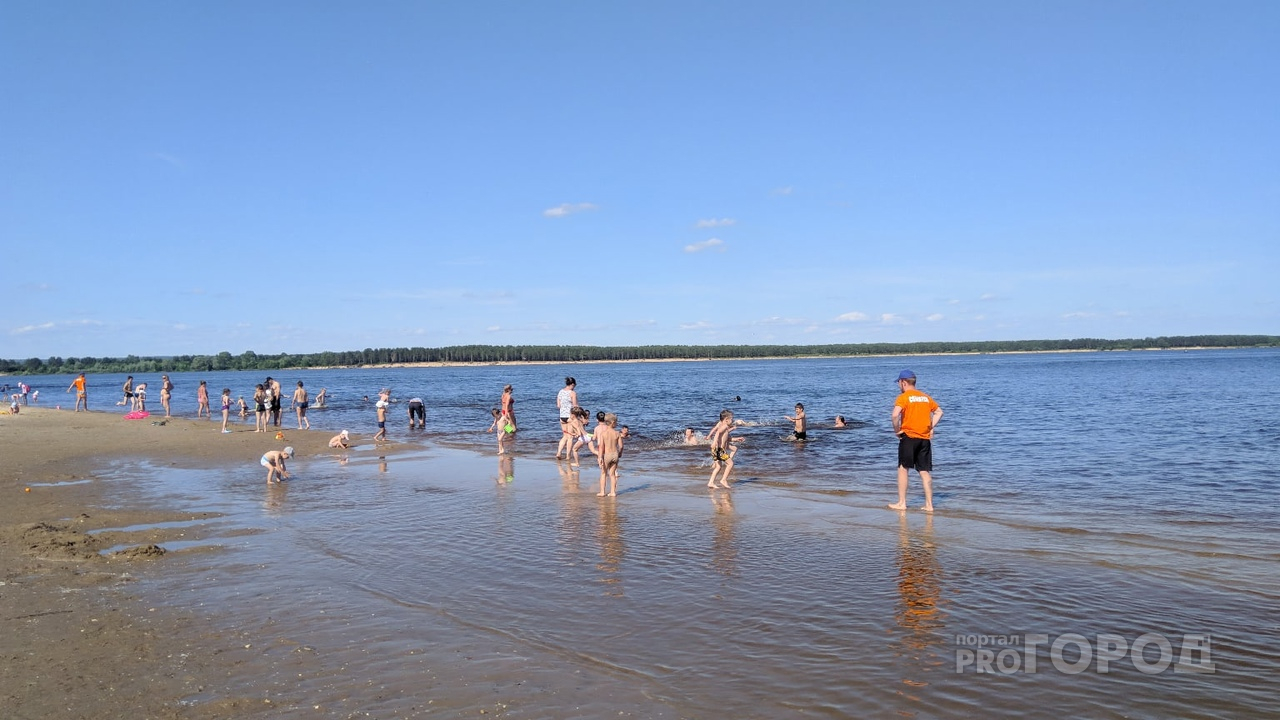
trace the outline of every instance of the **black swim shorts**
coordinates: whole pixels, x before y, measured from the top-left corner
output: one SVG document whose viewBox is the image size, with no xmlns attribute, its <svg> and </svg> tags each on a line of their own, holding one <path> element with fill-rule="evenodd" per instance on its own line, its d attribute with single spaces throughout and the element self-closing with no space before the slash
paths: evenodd
<svg viewBox="0 0 1280 720">
<path fill-rule="evenodd" d="M 914 438 L 903 436 L 900 439 L 898 455 L 898 463 L 900 467 L 925 472 L 932 472 L 932 464 L 931 441 L 927 439 Z"/>
</svg>

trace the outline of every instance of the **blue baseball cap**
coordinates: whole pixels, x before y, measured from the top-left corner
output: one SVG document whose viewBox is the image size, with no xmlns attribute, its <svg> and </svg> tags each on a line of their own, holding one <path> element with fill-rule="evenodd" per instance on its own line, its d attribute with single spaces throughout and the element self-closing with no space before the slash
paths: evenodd
<svg viewBox="0 0 1280 720">
<path fill-rule="evenodd" d="M 910 370 L 902 370 L 897 378 L 900 382 L 900 380 L 915 380 L 916 376 L 914 372 Z"/>
</svg>

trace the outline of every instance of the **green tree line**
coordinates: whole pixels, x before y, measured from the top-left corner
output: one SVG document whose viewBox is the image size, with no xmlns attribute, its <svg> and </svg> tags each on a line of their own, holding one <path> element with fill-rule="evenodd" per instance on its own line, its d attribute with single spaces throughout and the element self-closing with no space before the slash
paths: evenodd
<svg viewBox="0 0 1280 720">
<path fill-rule="evenodd" d="M 236 356 L 224 351 L 213 355 L 186 355 L 167 357 L 59 357 L 0 360 L 0 374 L 123 373 L 152 374 L 162 372 L 283 369 L 431 363 L 552 362 L 818 357 L 926 354 L 948 354 L 1051 351 L 1170 349 L 1201 347 L 1280 347 L 1280 336 L 1260 335 L 1200 335 L 1111 340 L 1091 338 L 1049 340 L 834 344 L 820 345 L 659 345 L 631 346 L 535 345 L 468 345 L 437 348 L 385 348 L 301 354 L 261 355 L 249 350 Z"/>
</svg>

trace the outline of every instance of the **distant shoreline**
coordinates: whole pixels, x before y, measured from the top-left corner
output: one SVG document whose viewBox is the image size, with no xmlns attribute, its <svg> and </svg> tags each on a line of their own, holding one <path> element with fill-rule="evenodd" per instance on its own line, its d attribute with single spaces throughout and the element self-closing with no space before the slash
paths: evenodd
<svg viewBox="0 0 1280 720">
<path fill-rule="evenodd" d="M 1199 346 L 1168 348 L 1090 349 L 976 351 L 937 352 L 931 353 L 881 353 L 871 354 L 768 356 L 712 358 L 653 358 L 544 361 L 540 360 L 492 361 L 448 361 L 293 367 L 280 369 L 293 370 L 386 369 L 402 367 L 406 368 L 544 365 L 568 365 L 660 363 L 673 362 L 768 361 L 787 360 L 918 357 L 1047 354 L 1067 354 L 1117 352 L 1180 352 L 1196 350 L 1221 350 L 1250 349 L 1257 346 Z"/>
<path fill-rule="evenodd" d="M 0 359 L 0 377 L 53 375 L 187 372 L 369 369 L 533 365 L 605 364 L 737 360 L 782 360 L 1003 355 L 1134 351 L 1178 351 L 1280 347 L 1280 335 L 1199 335 L 1151 338 L 988 341 L 960 341 L 900 343 L 860 343 L 813 345 L 688 345 L 588 346 L 467 345 L 436 348 L 383 348 L 354 351 L 259 355 L 249 350 L 235 357 L 226 351 L 211 355 L 99 357 L 33 358 L 22 361 Z"/>
</svg>

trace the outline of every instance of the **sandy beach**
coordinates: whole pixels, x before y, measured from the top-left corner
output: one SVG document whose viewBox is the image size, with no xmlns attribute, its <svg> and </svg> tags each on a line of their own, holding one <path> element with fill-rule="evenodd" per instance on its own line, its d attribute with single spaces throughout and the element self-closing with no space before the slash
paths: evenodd
<svg viewBox="0 0 1280 720">
<path fill-rule="evenodd" d="M 208 467 L 235 463 L 254 466 L 262 452 L 292 444 L 300 455 L 324 451 L 331 432 L 283 430 L 284 439 L 252 432 L 252 426 L 238 425 L 232 434 L 221 435 L 218 422 L 174 418 L 159 426 L 162 416 L 127 422 L 117 414 L 25 407 L 18 416 L 0 415 L 0 581 L 3 629 L 0 644 L 0 704 L 7 718 L 218 717 L 240 716 L 260 710 L 261 701 L 226 701 L 194 708 L 179 702 L 220 676 L 218 652 L 191 652 L 219 641 L 206 627 L 195 627 L 189 611 L 180 607 L 147 607 L 130 590 L 141 574 L 160 571 L 165 560 L 157 544 L 192 537 L 191 529 L 163 528 L 118 532 L 100 530 L 209 518 L 211 513 L 194 514 L 163 507 L 122 506 L 93 475 L 106 462 L 137 459 L 178 467 Z M 100 551 L 122 546 L 122 550 L 105 557 Z"/>
</svg>

